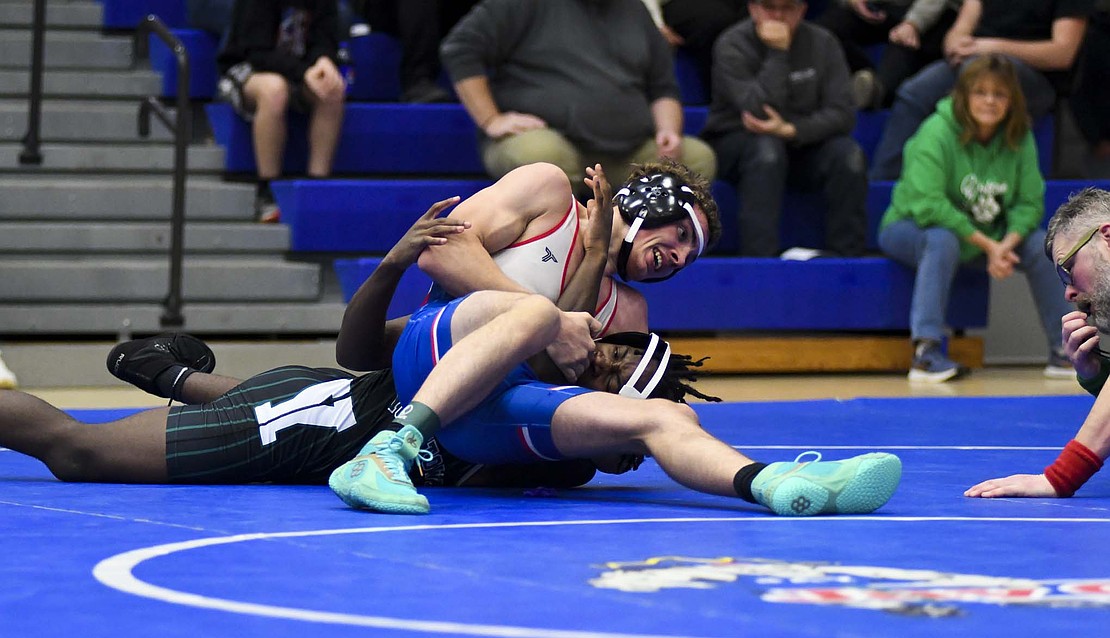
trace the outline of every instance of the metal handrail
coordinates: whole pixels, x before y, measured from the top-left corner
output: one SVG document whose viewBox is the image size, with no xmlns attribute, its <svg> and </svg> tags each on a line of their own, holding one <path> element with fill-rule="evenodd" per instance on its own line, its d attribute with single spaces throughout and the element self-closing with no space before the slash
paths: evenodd
<svg viewBox="0 0 1110 638">
<path fill-rule="evenodd" d="M 23 149 L 19 156 L 19 164 L 28 164 L 41 165 L 43 159 L 40 149 L 41 107 L 43 88 L 43 73 L 45 14 L 46 0 L 35 0 L 33 11 L 30 86 L 28 117 L 28 129 L 22 141 Z"/>
<path fill-rule="evenodd" d="M 163 327 L 179 327 L 183 325 L 182 304 L 183 241 L 185 217 L 185 184 L 187 165 L 187 147 L 191 138 L 191 117 L 189 97 L 190 68 L 187 50 L 182 43 L 156 15 L 149 15 L 138 24 L 134 35 L 132 51 L 133 65 L 149 59 L 149 34 L 157 35 L 175 54 L 177 66 L 176 118 L 169 112 L 156 96 L 149 96 L 140 104 L 138 125 L 140 136 L 147 137 L 150 133 L 150 116 L 152 112 L 168 128 L 174 133 L 173 197 L 172 201 L 169 292 L 164 302 L 165 309 L 160 321 Z"/>
</svg>

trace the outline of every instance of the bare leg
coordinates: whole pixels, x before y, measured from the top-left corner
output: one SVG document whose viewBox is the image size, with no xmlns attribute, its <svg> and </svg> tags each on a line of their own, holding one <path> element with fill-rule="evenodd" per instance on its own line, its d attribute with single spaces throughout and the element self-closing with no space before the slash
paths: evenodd
<svg viewBox="0 0 1110 638">
<path fill-rule="evenodd" d="M 428 406 L 438 415 L 441 423 L 446 424 L 472 409 L 481 402 L 512 369 L 532 355 L 542 350 L 555 339 L 559 329 L 560 312 L 550 301 L 537 295 L 485 291 L 472 294 L 459 305 L 452 319 L 452 339 L 454 344 L 427 377 L 414 397 L 414 401 Z"/>
<path fill-rule="evenodd" d="M 255 114 L 252 126 L 253 141 L 258 177 L 265 180 L 275 179 L 281 175 L 282 157 L 286 140 L 286 113 L 288 108 L 290 87 L 286 81 L 280 74 L 265 72 L 251 74 L 243 88 L 244 94 L 249 104 L 253 106 Z"/>
<path fill-rule="evenodd" d="M 180 400 L 187 404 L 198 404 L 210 402 L 221 396 L 240 384 L 242 380 L 210 373 L 195 372 L 186 378 L 180 393 Z"/>
<path fill-rule="evenodd" d="M 143 411 L 114 422 L 92 425 L 79 422 L 55 407 L 31 395 L 22 392 L 2 390 L 0 394 L 0 445 L 43 461 L 57 478 L 64 481 L 143 483 L 165 482 L 167 475 L 165 456 L 166 421 L 169 408 L 159 408 Z"/>
<path fill-rule="evenodd" d="M 309 139 L 310 152 L 307 169 L 309 175 L 315 177 L 326 177 L 330 174 L 342 124 L 345 105 L 341 94 L 337 99 L 324 101 L 312 97 L 314 105 L 310 118 Z"/>
<path fill-rule="evenodd" d="M 556 410 L 551 424 L 552 438 L 559 451 L 569 458 L 589 458 L 610 454 L 639 454 L 652 456 L 668 476 L 683 486 L 702 492 L 725 496 L 738 496 L 732 482 L 738 470 L 754 461 L 707 433 L 701 426 L 694 411 L 688 406 L 659 399 L 641 401 L 595 391 L 569 399 Z"/>
</svg>

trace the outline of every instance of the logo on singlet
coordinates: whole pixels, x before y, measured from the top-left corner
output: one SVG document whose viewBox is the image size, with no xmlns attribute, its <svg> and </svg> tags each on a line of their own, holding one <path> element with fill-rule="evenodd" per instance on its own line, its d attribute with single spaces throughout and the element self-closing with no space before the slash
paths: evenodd
<svg viewBox="0 0 1110 638">
<path fill-rule="evenodd" d="M 543 262 L 552 262 L 559 263 L 558 260 L 549 247 L 545 247 L 545 253 L 541 260 Z"/>
</svg>

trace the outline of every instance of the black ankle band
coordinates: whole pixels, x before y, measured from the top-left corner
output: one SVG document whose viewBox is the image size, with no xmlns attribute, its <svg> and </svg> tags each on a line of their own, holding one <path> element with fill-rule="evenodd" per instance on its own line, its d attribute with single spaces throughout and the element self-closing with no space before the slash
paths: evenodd
<svg viewBox="0 0 1110 638">
<path fill-rule="evenodd" d="M 752 493 L 752 482 L 758 473 L 768 466 L 764 463 L 754 462 L 738 470 L 733 480 L 733 485 L 737 495 L 744 500 L 753 504 L 757 502 Z"/>
<path fill-rule="evenodd" d="M 154 380 L 154 384 L 160 395 L 173 400 L 181 401 L 180 394 L 184 386 L 185 380 L 197 370 L 181 365 L 174 365 L 159 373 Z"/>
</svg>

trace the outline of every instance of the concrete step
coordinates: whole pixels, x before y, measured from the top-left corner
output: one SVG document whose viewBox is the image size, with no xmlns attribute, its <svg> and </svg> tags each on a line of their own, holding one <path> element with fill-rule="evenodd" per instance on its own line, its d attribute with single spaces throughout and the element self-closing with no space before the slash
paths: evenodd
<svg viewBox="0 0 1110 638">
<path fill-rule="evenodd" d="M 128 386 L 107 372 L 106 359 L 112 347 L 118 342 L 114 339 L 102 338 L 90 341 L 8 341 L 3 344 L 3 360 L 15 371 L 23 388 L 95 387 L 100 388 L 124 388 Z M 334 354 L 335 342 L 333 338 L 289 338 L 277 340 L 248 340 L 206 335 L 205 339 L 215 354 L 217 374 L 243 379 L 266 370 L 293 363 L 315 367 L 337 367 Z M 151 396 L 149 405 L 165 405 L 165 401 Z"/>
<path fill-rule="evenodd" d="M 46 98 L 69 97 L 99 97 L 120 99 L 131 98 L 138 100 L 150 95 L 157 95 L 161 93 L 161 81 L 158 74 L 148 70 L 79 71 L 56 69 L 48 69 L 43 76 L 43 91 Z M 30 72 L 25 69 L 0 69 L 0 97 L 9 98 L 22 97 L 25 101 L 30 92 Z"/>
<path fill-rule="evenodd" d="M 102 6 L 98 2 L 71 0 L 63 3 L 47 2 L 45 14 L 47 28 L 55 28 L 99 30 L 103 24 L 104 15 Z M 33 2 L 29 0 L 13 1 L 0 2 L 0 28 L 30 28 L 33 23 Z"/>
<path fill-rule="evenodd" d="M 44 48 L 44 60 L 46 68 L 89 69 L 107 69 L 128 70 L 132 65 L 132 43 L 130 37 L 104 36 L 98 33 L 55 31 L 45 33 Z M 0 68 L 17 69 L 28 69 L 31 63 L 32 34 L 28 29 L 0 29 Z"/>
<path fill-rule="evenodd" d="M 62 303 L 42 304 L 3 302 L 0 306 L 0 319 L 5 337 L 3 348 L 4 358 L 8 362 L 9 343 L 19 335 L 34 336 L 65 335 L 88 337 L 93 336 L 116 339 L 121 336 L 157 334 L 164 331 L 161 321 L 165 311 L 161 303 Z M 345 305 L 337 301 L 303 303 L 230 301 L 226 302 L 185 303 L 182 309 L 184 324 L 182 330 L 200 335 L 240 336 L 301 335 L 337 335 Z"/>
<path fill-rule="evenodd" d="M 21 302 L 160 303 L 168 292 L 169 260 L 164 257 L 102 258 L 98 257 L 56 258 L 7 256 L 0 260 L 0 303 Z M 183 297 L 191 302 L 318 301 L 321 293 L 321 267 L 316 264 L 286 262 L 280 259 L 257 257 L 191 257 L 185 260 L 183 278 Z"/>
<path fill-rule="evenodd" d="M 172 132 L 157 118 L 151 117 L 150 133 L 148 137 L 141 137 L 138 130 L 140 101 L 46 100 L 41 105 L 41 118 L 40 139 L 49 142 L 125 142 L 141 144 L 152 142 L 167 142 L 173 139 Z M 28 102 L 24 100 L 0 100 L 0 142 L 20 142 L 27 133 L 28 125 Z M 169 109 L 171 117 L 176 117 L 176 109 Z"/>
<path fill-rule="evenodd" d="M 22 176 L 0 176 L 0 220 L 20 219 L 44 221 L 54 219 L 75 220 L 152 220 L 169 219 L 172 209 L 172 178 L 168 175 L 159 177 L 131 176 L 76 177 L 72 178 L 45 175 L 30 174 Z M 225 182 L 217 178 L 192 175 L 186 181 L 185 206 L 187 220 L 230 220 L 247 221 L 253 219 L 254 186 Z"/>
<path fill-rule="evenodd" d="M 109 253 L 113 255 L 138 254 L 168 255 L 171 238 L 170 223 L 96 222 L 0 222 L 0 254 L 32 253 L 43 256 L 51 254 L 90 255 Z M 244 223 L 188 223 L 185 228 L 184 245 L 187 257 L 196 254 L 257 254 L 280 255 L 288 249 L 290 237 L 289 228 L 279 224 Z"/>
<path fill-rule="evenodd" d="M 42 164 L 37 166 L 24 166 L 19 163 L 19 156 L 24 150 L 21 143 L 0 143 L 0 173 L 17 173 L 53 171 L 76 171 L 89 173 L 106 172 L 172 173 L 174 152 L 173 145 L 130 144 L 82 144 L 48 143 L 41 145 Z M 206 172 L 212 174 L 223 172 L 223 150 L 217 146 L 195 145 L 189 148 L 186 160 L 190 173 Z"/>
</svg>

